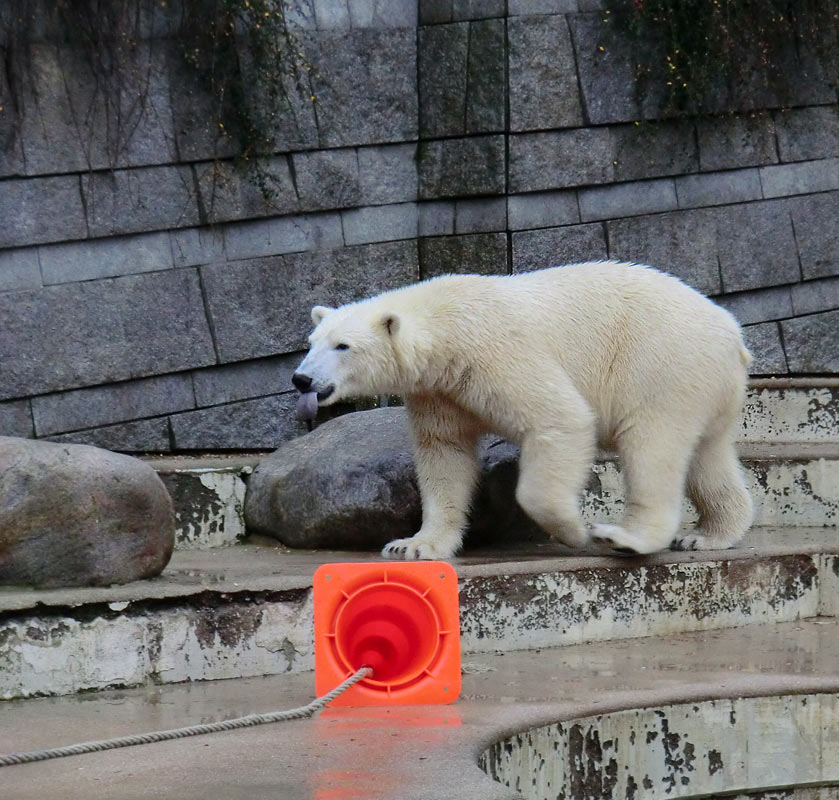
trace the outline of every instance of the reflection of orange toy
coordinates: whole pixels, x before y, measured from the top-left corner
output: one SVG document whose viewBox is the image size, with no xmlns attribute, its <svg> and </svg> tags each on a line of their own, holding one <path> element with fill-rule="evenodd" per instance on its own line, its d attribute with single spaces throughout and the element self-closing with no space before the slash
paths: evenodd
<svg viewBox="0 0 839 800">
<path fill-rule="evenodd" d="M 371 666 L 374 675 L 356 684 L 330 705 L 357 706 L 396 704 L 441 704 L 453 702 L 459 694 L 461 681 L 457 576 L 451 565 L 441 562 L 377 562 L 329 564 L 321 566 L 314 575 L 314 601 L 316 692 L 322 696 L 363 666 Z"/>
</svg>

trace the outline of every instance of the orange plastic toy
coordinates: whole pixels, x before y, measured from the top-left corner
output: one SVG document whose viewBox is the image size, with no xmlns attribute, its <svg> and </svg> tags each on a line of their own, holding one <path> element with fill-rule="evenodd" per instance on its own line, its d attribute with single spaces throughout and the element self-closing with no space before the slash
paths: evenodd
<svg viewBox="0 0 839 800">
<path fill-rule="evenodd" d="M 461 682 L 457 577 L 452 565 L 442 562 L 376 562 L 328 564 L 321 566 L 314 575 L 314 604 L 316 692 L 322 696 L 363 666 L 371 666 L 374 675 L 358 683 L 329 705 L 362 706 L 393 704 L 444 704 L 453 702 L 459 694 Z"/>
</svg>

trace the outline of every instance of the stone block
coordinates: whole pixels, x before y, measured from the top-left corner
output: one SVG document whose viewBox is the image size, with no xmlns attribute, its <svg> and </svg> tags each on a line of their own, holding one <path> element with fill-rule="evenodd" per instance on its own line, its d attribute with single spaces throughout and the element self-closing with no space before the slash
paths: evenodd
<svg viewBox="0 0 839 800">
<path fill-rule="evenodd" d="M 656 118 L 665 101 L 663 87 L 653 83 L 649 91 L 642 95 L 638 92 L 635 82 L 636 58 L 630 38 L 622 33 L 614 20 L 604 22 L 604 14 L 575 14 L 568 18 L 575 50 L 582 101 L 590 124 L 596 125 Z M 654 48 L 655 43 L 646 43 Z"/>
<path fill-rule="evenodd" d="M 214 363 L 215 357 L 197 274 L 192 268 L 53 286 L 34 291 L 0 294 L 0 315 L 8 333 L 0 338 L 0 364 L 3 374 L 0 398 L 17 397 L 177 371 Z"/>
<path fill-rule="evenodd" d="M 30 400 L 16 400 L 14 401 L 0 402 L 0 436 L 19 437 L 29 438 L 34 436 L 34 428 L 30 404 Z"/>
<path fill-rule="evenodd" d="M 418 204 L 418 236 L 436 236 L 454 233 L 455 201 L 433 201 Z"/>
<path fill-rule="evenodd" d="M 431 137 L 461 135 L 465 132 L 469 27 L 468 22 L 420 28 L 418 35 L 418 85 L 420 102 L 419 109 L 419 133 L 421 137 Z"/>
<path fill-rule="evenodd" d="M 170 231 L 169 234 L 174 266 L 178 267 L 191 266 L 217 262 L 225 259 L 223 229 L 218 227 L 192 228 Z"/>
<path fill-rule="evenodd" d="M 690 122 L 675 120 L 616 126 L 610 127 L 615 165 L 615 180 L 622 181 L 636 180 L 671 175 L 680 175 L 698 170 L 699 162 L 694 126 Z"/>
<path fill-rule="evenodd" d="M 796 284 L 790 287 L 793 315 L 797 316 L 807 314 L 811 314 L 839 308 L 839 278 L 833 277 Z"/>
<path fill-rule="evenodd" d="M 350 18 L 352 27 L 357 28 L 367 27 L 379 29 L 398 28 L 417 28 L 417 0 L 348 0 Z"/>
<path fill-rule="evenodd" d="M 202 267 L 201 272 L 221 362 L 238 361 L 304 349 L 307 345 L 306 339 L 312 328 L 310 310 L 314 304 L 335 305 L 355 300 L 413 282 L 418 278 L 417 248 L 414 240 L 346 248 L 327 252 L 315 252 Z"/>
<path fill-rule="evenodd" d="M 482 234 L 425 238 L 419 241 L 419 252 L 421 275 L 425 279 L 447 274 L 479 274 L 488 275 L 509 273 L 506 234 L 502 233 Z"/>
<path fill-rule="evenodd" d="M 26 179 L 4 180 L 0 194 L 0 217 L 3 221 L 0 231 L 0 247 L 28 246 L 42 243 L 85 238 L 88 234 L 78 176 L 62 176 Z"/>
<path fill-rule="evenodd" d="M 604 259 L 608 258 L 604 227 L 598 223 L 523 231 L 512 234 L 512 273 L 519 273 L 568 264 Z"/>
<path fill-rule="evenodd" d="M 42 284 L 41 273 L 37 247 L 16 249 L 0 251 L 0 291 L 13 291 L 39 288 Z"/>
<path fill-rule="evenodd" d="M 769 198 L 828 191 L 839 189 L 839 157 L 821 160 L 770 166 L 759 168 L 764 197 Z"/>
<path fill-rule="evenodd" d="M 343 33 L 327 31 L 315 34 L 301 33 L 300 41 L 313 67 L 309 75 L 316 111 L 320 146 L 335 147 L 415 140 L 417 133 L 417 30 L 405 29 L 378 30 L 358 29 Z"/>
<path fill-rule="evenodd" d="M 474 19 L 482 19 L 494 17 L 503 17 L 505 14 L 505 0 L 452 0 L 452 17 L 455 21 L 459 20 Z"/>
<path fill-rule="evenodd" d="M 199 222 L 198 204 L 192 172 L 188 166 L 166 166 L 83 174 L 81 178 L 90 235 L 96 237 L 192 226 Z"/>
<path fill-rule="evenodd" d="M 839 208 L 839 191 L 830 193 L 790 199 L 789 205 L 803 277 L 809 279 L 839 275 Z"/>
<path fill-rule="evenodd" d="M 418 0 L 418 20 L 420 25 L 427 25 L 452 22 L 452 10 L 453 0 Z"/>
<path fill-rule="evenodd" d="M 503 135 L 420 142 L 418 149 L 418 166 L 420 182 L 420 197 L 424 199 L 434 199 L 454 196 L 488 194 L 502 194 L 505 189 L 505 145 Z"/>
<path fill-rule="evenodd" d="M 573 13 L 579 11 L 578 0 L 508 0 L 508 14 L 512 17 L 524 15 L 544 15 Z"/>
<path fill-rule="evenodd" d="M 365 205 L 369 204 L 390 203 L 416 200 L 418 196 L 418 180 L 416 159 L 417 145 L 411 144 L 387 145 L 359 148 L 357 152 L 358 159 L 360 202 Z"/>
<path fill-rule="evenodd" d="M 291 378 L 297 366 L 303 358 L 304 353 L 291 353 L 278 356 L 208 368 L 194 371 L 192 375 L 196 403 L 198 407 L 211 406 L 290 391 L 292 387 Z"/>
<path fill-rule="evenodd" d="M 323 30 L 348 30 L 350 27 L 350 13 L 348 4 L 348 0 L 312 0 L 317 28 Z"/>
<path fill-rule="evenodd" d="M 589 189 L 578 190 L 578 197 L 581 219 L 585 222 L 675 210 L 678 206 L 673 179 L 656 179 L 658 180 L 639 181 Z"/>
<path fill-rule="evenodd" d="M 465 133 L 470 134 L 504 131 L 506 114 L 506 61 L 505 43 L 506 27 L 503 19 L 489 19 L 469 23 L 469 31 L 465 119 Z"/>
<path fill-rule="evenodd" d="M 730 292 L 778 285 L 796 282 L 800 277 L 798 256 L 789 213 L 786 204 L 782 202 L 763 202 L 723 207 L 710 210 L 716 221 L 717 252 L 724 290 Z"/>
<path fill-rule="evenodd" d="M 170 421 L 176 450 L 264 450 L 276 448 L 283 443 L 306 432 L 306 426 L 297 420 L 295 414 L 297 394 L 293 392 L 171 415 Z"/>
<path fill-rule="evenodd" d="M 508 223 L 511 230 L 549 227 L 572 224 L 580 221 L 577 194 L 574 190 L 517 195 L 508 195 L 507 200 Z"/>
<path fill-rule="evenodd" d="M 212 223 L 292 213 L 298 210 L 299 205 L 287 158 L 283 155 L 269 159 L 259 159 L 246 167 L 230 162 L 220 161 L 193 165 L 200 199 L 200 207 L 206 220 Z"/>
<path fill-rule="evenodd" d="M 717 303 L 727 310 L 743 325 L 748 325 L 771 320 L 777 320 L 793 316 L 790 287 L 785 286 L 766 289 L 735 293 L 714 298 Z"/>
<path fill-rule="evenodd" d="M 614 164 L 611 136 L 608 128 L 582 128 L 571 130 L 510 135 L 509 191 L 514 193 L 545 190 L 592 184 L 608 183 L 614 180 Z"/>
<path fill-rule="evenodd" d="M 168 562 L 174 546 L 175 521 L 172 501 L 154 469 L 142 461 L 95 448 L 5 438 L 0 445 L 0 553 L 0 584 L 27 585 L 42 588 L 62 586 L 112 585 L 159 575 Z"/>
<path fill-rule="evenodd" d="M 344 242 L 340 215 L 336 213 L 325 213 L 272 219 L 229 226 L 224 230 L 225 248 L 228 259 L 232 261 L 243 259 L 311 250 L 341 247 Z"/>
<path fill-rule="evenodd" d="M 790 372 L 794 374 L 823 373 L 839 373 L 839 311 L 835 310 L 786 320 L 780 323 L 783 334 L 783 340 Z"/>
<path fill-rule="evenodd" d="M 39 247 L 39 255 L 44 284 L 48 285 L 171 269 L 173 265 L 172 251 L 168 232 L 82 241 L 53 245 L 47 245 Z"/>
<path fill-rule="evenodd" d="M 358 157 L 354 148 L 346 149 L 315 151 L 304 153 L 297 153 L 292 156 L 296 185 L 302 211 L 349 207 L 358 205 L 361 199 Z"/>
<path fill-rule="evenodd" d="M 699 148 L 700 167 L 701 171 L 712 171 L 770 164 L 778 161 L 774 123 L 770 112 L 761 111 L 750 114 L 704 117 L 697 120 L 697 136 Z"/>
<path fill-rule="evenodd" d="M 709 210 L 698 209 L 609 221 L 606 223 L 609 246 L 609 257 L 624 260 L 647 264 L 674 275 L 705 294 L 718 294 L 721 290 L 721 285 L 717 257 L 717 230 L 714 218 Z"/>
<path fill-rule="evenodd" d="M 348 246 L 378 242 L 415 238 L 418 230 L 418 215 L 416 203 L 404 203 L 347 210 L 341 213 L 345 241 Z"/>
<path fill-rule="evenodd" d="M 759 171 L 755 168 L 681 176 L 674 181 L 680 209 L 727 204 L 762 199 L 762 192 Z"/>
<path fill-rule="evenodd" d="M 47 437 L 50 442 L 84 444 L 119 452 L 136 453 L 166 453 L 171 451 L 168 417 L 160 417 L 152 419 L 145 419 Z"/>
<path fill-rule="evenodd" d="M 501 198 L 462 200 L 456 201 L 455 208 L 455 233 L 461 234 L 500 231 L 505 231 L 507 226 L 506 215 L 506 198 Z"/>
<path fill-rule="evenodd" d="M 775 123 L 780 160 L 786 162 L 829 158 L 836 157 L 839 152 L 839 106 L 822 106 L 818 107 L 787 109 L 775 112 Z"/>
<path fill-rule="evenodd" d="M 743 327 L 744 343 L 753 357 L 749 369 L 751 375 L 783 375 L 788 373 L 787 361 L 781 341 L 779 323 L 775 322 L 768 322 L 759 324 Z"/>
<path fill-rule="evenodd" d="M 31 399 L 36 432 L 39 438 L 58 433 L 96 427 L 194 408 L 196 402 L 189 373 L 161 376 L 38 396 Z"/>
<path fill-rule="evenodd" d="M 523 131 L 581 126 L 583 122 L 576 72 L 575 58 L 565 15 L 556 14 L 539 16 L 512 16 L 508 22 L 509 58 L 509 85 L 510 131 Z"/>
<path fill-rule="evenodd" d="M 0 113 L 0 177 L 18 176 L 24 173 L 23 149 L 20 133 L 20 129 L 12 115 L 7 113 Z M 2 59 L 0 63 L 0 106 L 7 109 L 12 107 L 13 99 L 6 67 L 6 60 Z"/>
</svg>

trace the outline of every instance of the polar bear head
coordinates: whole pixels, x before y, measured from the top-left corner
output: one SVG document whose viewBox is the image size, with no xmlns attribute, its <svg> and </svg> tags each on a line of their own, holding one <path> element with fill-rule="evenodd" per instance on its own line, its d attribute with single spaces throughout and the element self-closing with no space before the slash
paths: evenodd
<svg viewBox="0 0 839 800">
<path fill-rule="evenodd" d="M 315 329 L 309 337 L 310 349 L 291 380 L 300 392 L 317 392 L 318 405 L 328 405 L 352 398 L 388 393 L 397 393 L 401 384 L 399 346 L 403 332 L 402 315 L 374 300 L 351 304 L 335 309 L 323 306 L 315 306 L 311 313 Z"/>
</svg>

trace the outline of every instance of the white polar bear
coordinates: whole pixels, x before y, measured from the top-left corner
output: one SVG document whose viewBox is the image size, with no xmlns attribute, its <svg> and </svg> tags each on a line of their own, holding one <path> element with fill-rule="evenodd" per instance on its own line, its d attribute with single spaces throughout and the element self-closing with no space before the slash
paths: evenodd
<svg viewBox="0 0 839 800">
<path fill-rule="evenodd" d="M 722 549 L 736 544 L 751 524 L 752 508 L 733 445 L 750 362 L 738 324 L 730 314 L 677 279 L 648 267 L 614 262 L 592 262 L 512 276 L 444 276 L 334 309 L 314 306 L 310 350 L 292 380 L 301 392 L 316 392 L 320 406 L 360 395 L 397 394 L 405 398 L 411 422 L 424 519 L 417 535 L 387 544 L 382 554 L 409 559 L 450 559 L 459 549 L 478 472 L 476 444 L 481 435 L 491 431 L 522 445 L 516 498 L 527 513 L 555 539 L 572 547 L 584 546 L 589 539 L 578 506 L 598 444 L 618 451 L 628 497 L 621 525 L 595 525 L 592 538 L 619 551 L 650 553 L 670 546 L 678 532 L 684 487 L 700 513 L 698 529 L 674 542 L 683 549 Z"/>
</svg>

